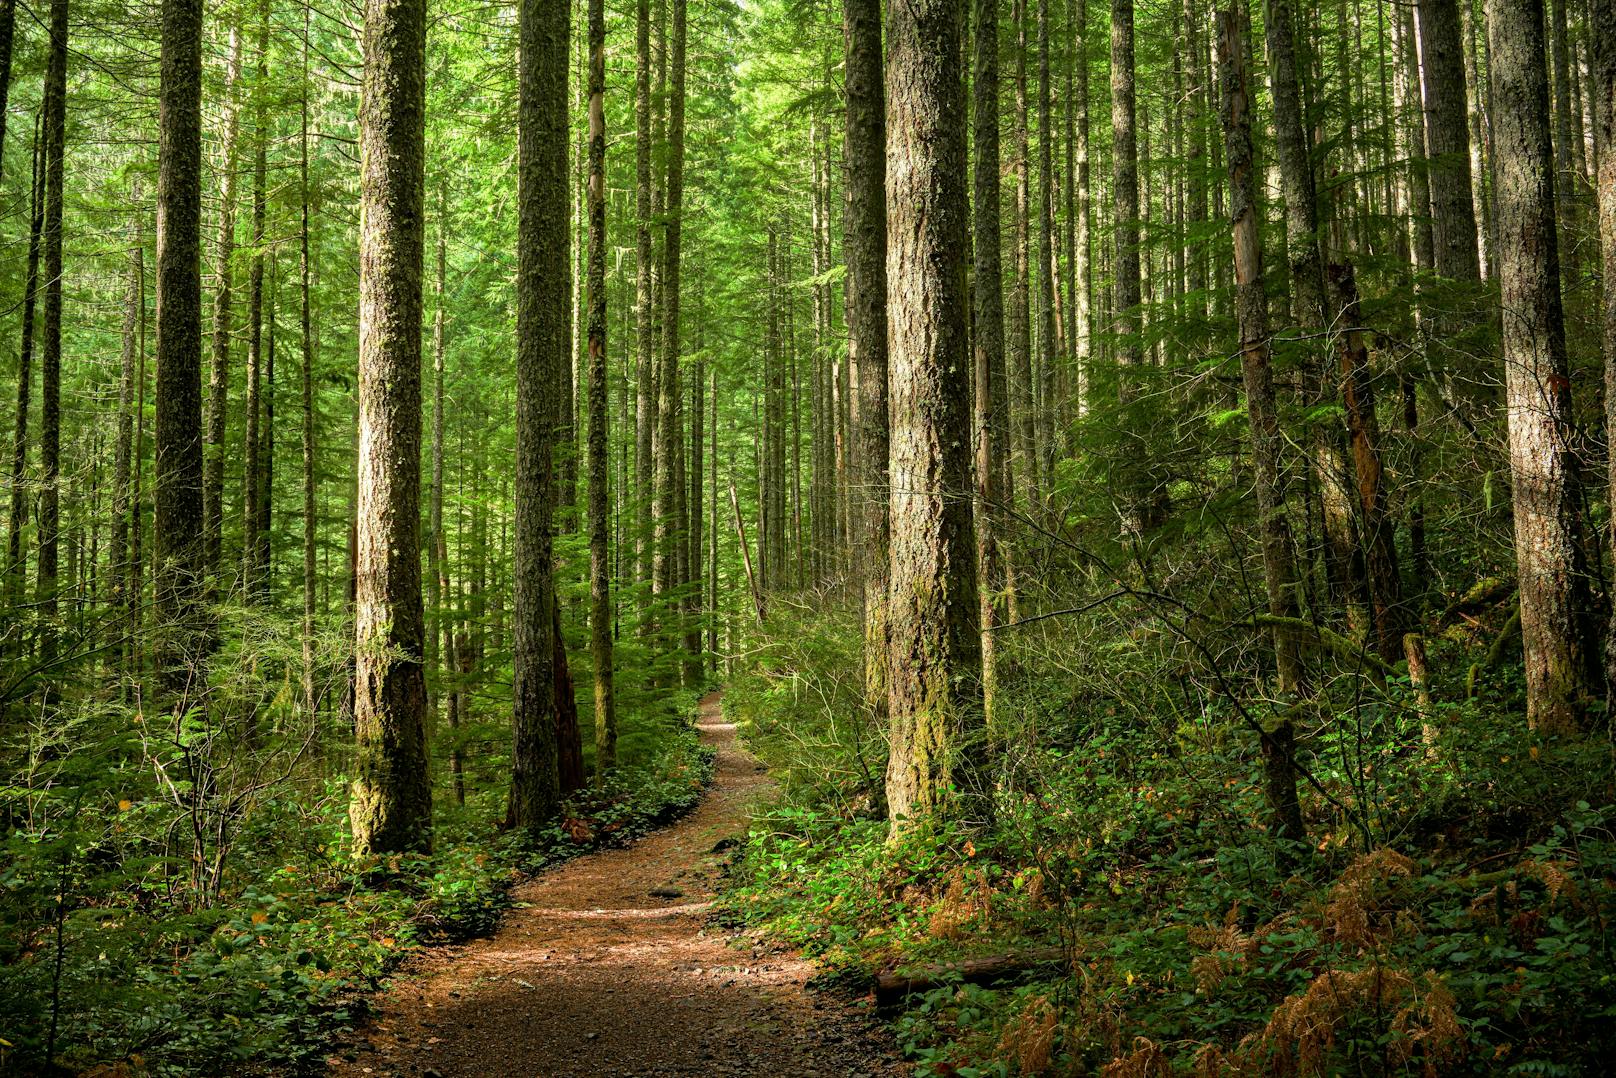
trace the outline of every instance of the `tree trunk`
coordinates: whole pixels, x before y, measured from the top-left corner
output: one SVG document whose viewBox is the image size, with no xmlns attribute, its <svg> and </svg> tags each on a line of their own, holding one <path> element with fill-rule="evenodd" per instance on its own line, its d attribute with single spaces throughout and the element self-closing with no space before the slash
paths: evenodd
<svg viewBox="0 0 1616 1078">
<path fill-rule="evenodd" d="M 1315 178 L 1309 155 L 1299 74 L 1295 33 L 1289 0 L 1269 0 L 1265 20 L 1276 137 L 1275 146 L 1285 200 L 1287 258 L 1291 274 L 1293 316 L 1303 334 L 1318 335 L 1329 327 L 1319 231 Z M 1328 417 L 1313 422 L 1312 449 L 1323 520 L 1325 566 L 1332 593 L 1346 604 L 1350 624 L 1361 629 L 1368 620 L 1365 575 L 1355 530 L 1340 427 Z M 1332 403 L 1331 380 L 1322 364 L 1307 375 L 1317 407 Z"/>
<path fill-rule="evenodd" d="M 1047 486 L 1053 473 L 1055 418 L 1053 404 L 1058 357 L 1056 309 L 1059 290 L 1056 279 L 1055 210 L 1059 197 L 1053 169 L 1053 103 L 1051 93 L 1049 0 L 1037 0 L 1038 96 L 1038 204 L 1037 343 L 1035 429 L 1035 447 L 1037 454 L 1037 472 L 1043 479 L 1039 493 L 1047 497 Z"/>
<path fill-rule="evenodd" d="M 1592 631 L 1586 567 L 1582 544 L 1582 504 L 1561 296 L 1542 0 L 1488 0 L 1488 21 L 1498 110 L 1494 117 L 1503 339 L 1521 625 L 1525 661 L 1529 726 L 1547 734 L 1571 732 L 1582 727 L 1589 692 Z"/>
<path fill-rule="evenodd" d="M 974 372 L 975 519 L 980 599 L 981 650 L 984 720 L 990 732 L 995 729 L 995 707 L 998 685 L 998 650 L 994 631 L 1008 622 L 1006 561 L 998 540 L 1007 530 L 1003 461 L 1007 439 L 1002 278 L 1001 264 L 998 0 L 975 0 L 975 31 L 973 57 L 974 236 L 973 241 L 974 280 L 972 329 Z"/>
<path fill-rule="evenodd" d="M 316 609 L 316 567 L 317 535 L 315 457 L 312 306 L 309 155 L 309 113 L 308 74 L 310 11 L 305 6 L 302 60 L 303 89 L 300 101 L 299 201 L 300 205 L 299 243 L 301 374 L 301 413 L 303 561 L 302 685 L 306 712 L 312 716 L 316 711 L 314 636 Z M 440 494 L 441 475 L 436 475 L 434 491 Z M 440 426 L 434 439 L 442 439 Z"/>
<path fill-rule="evenodd" d="M 607 371 L 607 316 L 605 282 L 606 240 L 605 34 L 604 0 L 588 0 L 588 208 L 587 317 L 588 354 L 587 387 L 588 422 L 587 446 L 591 653 L 594 675 L 595 766 L 598 779 L 615 768 L 617 732 L 614 681 L 611 606 L 612 569 L 609 560 Z"/>
<path fill-rule="evenodd" d="M 255 542 L 252 578 L 254 589 L 247 597 L 260 605 L 267 604 L 271 592 L 273 485 L 274 466 L 275 338 L 275 314 L 278 292 L 278 264 L 272 257 L 270 263 L 270 281 L 266 314 L 267 337 L 266 346 L 266 362 L 262 392 L 262 420 L 259 433 L 259 482 L 256 489 L 257 519 L 254 531 Z"/>
<path fill-rule="evenodd" d="M 636 288 L 636 427 L 635 482 L 637 577 L 642 584 L 650 584 L 652 573 L 652 553 L 653 445 L 658 399 L 655 379 L 658 357 L 652 330 L 652 274 L 653 270 L 651 152 L 651 64 L 649 0 L 638 0 L 636 11 Z M 638 626 L 643 636 L 651 627 L 651 609 L 648 603 L 641 610 Z"/>
<path fill-rule="evenodd" d="M 960 52 L 962 15 L 959 0 L 894 0 L 890 7 L 888 70 L 888 322 L 891 353 L 891 538 L 888 618 L 891 752 L 886 785 L 895 834 L 940 814 L 965 813 L 967 805 L 951 803 L 950 788 L 966 792 L 973 807 L 980 803 L 981 661 L 971 488 L 971 402 L 967 348 L 964 262 L 967 224 L 964 94 L 956 66 Z"/>
<path fill-rule="evenodd" d="M 1464 281 L 1480 279 L 1475 214 L 1472 200 L 1464 64 L 1458 0 L 1417 0 L 1416 8 L 1420 48 L 1434 242 L 1435 270 L 1444 277 Z"/>
<path fill-rule="evenodd" d="M 141 184 L 138 176 L 132 183 L 130 201 L 136 209 L 132 216 L 120 363 L 119 394 L 114 469 L 113 518 L 109 549 L 108 569 L 112 579 L 112 610 L 117 639 L 111 665 L 120 680 L 120 698 L 127 690 L 127 680 L 133 673 L 134 646 L 131 614 L 135 604 L 129 555 L 129 541 L 132 473 L 140 463 L 133 457 L 137 366 L 139 350 L 143 268 L 143 223 L 141 207 Z"/>
<path fill-rule="evenodd" d="M 1594 37 L 1590 89 L 1597 108 L 1595 145 L 1598 164 L 1597 188 L 1603 276 L 1602 338 L 1605 367 L 1605 410 L 1607 432 L 1616 431 L 1616 34 L 1607 33 Z M 1591 25 L 1616 26 L 1616 0 L 1592 0 Z M 1616 633 L 1607 635 L 1607 700 L 1616 701 Z M 1616 505 L 1616 453 L 1608 456 L 1610 504 Z M 1616 522 L 1612 522 L 1610 543 L 1616 561 Z"/>
<path fill-rule="evenodd" d="M 1093 352 L 1092 335 L 1093 269 L 1090 139 L 1090 97 L 1088 63 L 1089 49 L 1087 0 L 1074 0 L 1077 28 L 1073 43 L 1077 53 L 1074 92 L 1077 117 L 1075 150 L 1076 216 L 1075 232 L 1076 260 L 1073 271 L 1076 300 L 1072 308 L 1072 317 L 1075 354 L 1076 415 L 1086 413 Z"/>
<path fill-rule="evenodd" d="M 44 213 L 42 234 L 44 285 L 41 360 L 41 481 L 38 528 L 39 550 L 37 595 L 42 622 L 41 649 L 48 660 L 55 647 L 58 580 L 60 446 L 61 437 L 62 269 L 66 93 L 69 29 L 67 0 L 50 0 L 50 43 L 44 87 Z"/>
<path fill-rule="evenodd" d="M 359 417 L 355 622 L 356 658 L 354 723 L 358 747 L 351 810 L 355 852 L 360 856 L 431 848 L 431 797 L 425 724 L 426 701 L 422 659 L 424 639 L 419 542 L 421 283 L 423 263 L 423 190 L 426 0 L 366 0 L 364 74 L 359 130 L 361 158 Z"/>
<path fill-rule="evenodd" d="M 887 596 L 889 426 L 888 411 L 886 131 L 881 0 L 844 0 L 845 94 L 846 201 L 843 218 L 843 248 L 847 269 L 848 363 L 857 371 L 856 434 L 853 441 L 856 452 L 857 544 L 861 571 L 865 699 L 879 724 L 885 716 L 887 696 L 885 611 Z"/>
<path fill-rule="evenodd" d="M 1119 389 L 1122 402 L 1131 412 L 1136 412 L 1138 369 L 1143 366 L 1140 252 L 1140 199 L 1139 195 L 1134 28 L 1134 0 L 1113 0 L 1111 28 L 1111 103 L 1113 192 L 1115 205 L 1114 240 L 1114 296 L 1113 329 L 1118 339 Z M 1132 432 L 1136 445 L 1124 477 L 1128 529 L 1137 535 L 1153 526 L 1160 514 L 1157 495 L 1150 490 L 1151 478 L 1143 458 L 1145 430 Z"/>
<path fill-rule="evenodd" d="M 1262 248 L 1246 55 L 1239 20 L 1232 10 L 1216 13 L 1222 116 L 1231 201 L 1237 312 L 1269 614 L 1291 620 L 1297 616 L 1296 573 L 1285 503 L 1285 474 L 1281 460 L 1282 440 L 1268 345 L 1267 302 L 1263 287 Z M 1293 726 L 1286 718 L 1261 733 L 1261 747 L 1272 816 L 1271 829 L 1277 837 L 1300 841 L 1305 835 L 1296 788 Z M 1273 630 L 1278 692 L 1283 696 L 1302 691 L 1304 677 L 1299 646 L 1292 633 L 1277 623 Z"/>
<path fill-rule="evenodd" d="M 237 27 L 230 28 L 221 173 L 221 208 L 214 254 L 217 280 L 213 309 L 209 396 L 206 404 L 203 489 L 205 561 L 210 573 L 216 573 L 222 559 L 222 497 L 228 400 L 236 204 L 236 181 L 239 132 L 239 91 L 241 75 L 241 36 Z"/>
<path fill-rule="evenodd" d="M 659 609 L 665 621 L 659 633 L 658 653 L 669 653 L 678 637 L 679 607 L 676 545 L 685 542 L 679 522 L 678 503 L 681 419 L 680 414 L 681 389 L 679 372 L 681 219 L 683 187 L 685 0 L 673 0 L 673 21 L 671 37 L 671 92 L 668 102 L 666 185 L 663 212 L 664 226 L 660 282 L 662 314 L 660 368 L 657 379 L 658 417 L 655 443 L 653 566 L 653 594 L 660 598 Z"/>
<path fill-rule="evenodd" d="M 252 258 L 249 274 L 248 355 L 245 409 L 244 464 L 242 491 L 242 595 L 247 602 L 258 601 L 258 531 L 262 511 L 259 503 L 263 480 L 263 461 L 261 456 L 262 406 L 265 245 L 266 238 L 267 156 L 269 125 L 266 95 L 269 15 L 267 2 L 261 7 L 262 21 L 258 43 L 258 74 L 255 90 L 255 136 L 252 202 Z"/>
<path fill-rule="evenodd" d="M 515 556 L 513 771 L 507 826 L 535 830 L 556 815 L 560 802 L 554 622 L 555 593 L 551 528 L 555 493 L 554 450 L 560 364 L 567 362 L 567 218 L 553 209 L 567 204 L 568 128 L 566 89 L 570 10 L 567 4 L 523 4 L 520 15 L 519 124 L 518 176 L 520 188 L 517 295 L 517 422 Z"/>
<path fill-rule="evenodd" d="M 15 611 L 21 607 L 26 579 L 26 564 L 23 547 L 23 529 L 28 511 L 27 476 L 28 434 L 32 376 L 32 363 L 39 276 L 39 261 L 44 215 L 44 168 L 43 125 L 42 116 L 35 129 L 32 157 L 30 224 L 21 325 L 13 454 L 11 469 L 11 500 L 8 524 L 8 554 L 5 590 L 7 607 Z M 9 642 L 15 642 L 21 651 L 24 632 L 22 626 L 16 624 L 4 635 Z"/>
<path fill-rule="evenodd" d="M 200 326 L 201 0 L 163 0 L 157 198 L 156 386 L 154 508 L 154 594 L 158 623 L 154 645 L 164 702 L 183 710 L 202 695 L 199 652 L 205 627 L 203 592 L 202 438 L 200 388 Z"/>
<path fill-rule="evenodd" d="M 1027 0 L 1012 0 L 1012 15 L 1016 37 L 1011 169 L 1015 180 L 1014 219 L 1013 223 L 1014 273 L 1010 289 L 1007 346 L 1008 382 L 1014 449 L 1014 470 L 1022 488 L 1022 496 L 1029 514 L 1042 503 L 1033 400 L 1030 222 L 1030 166 L 1027 87 Z"/>
<path fill-rule="evenodd" d="M 0 152 L 3 152 L 4 145 L 13 53 L 16 0 L 0 0 Z M 3 157 L 0 157 L 0 176 L 3 176 Z"/>
</svg>

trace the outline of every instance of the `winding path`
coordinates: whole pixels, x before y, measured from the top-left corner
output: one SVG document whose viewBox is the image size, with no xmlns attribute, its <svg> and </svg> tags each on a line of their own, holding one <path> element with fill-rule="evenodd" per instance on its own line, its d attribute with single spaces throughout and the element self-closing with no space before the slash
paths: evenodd
<svg viewBox="0 0 1616 1078">
<path fill-rule="evenodd" d="M 813 968 L 795 954 L 736 948 L 708 916 L 722 854 L 714 851 L 720 840 L 744 835 L 751 806 L 773 787 L 761 764 L 735 743 L 735 729 L 722 721 L 716 692 L 703 699 L 698 725 L 703 741 L 718 749 L 714 784 L 692 815 L 627 847 L 582 857 L 521 885 L 495 936 L 462 946 L 429 950 L 413 962 L 376 1001 L 378 1012 L 353 1058 L 331 1058 L 332 1076 L 383 1075 L 422 1078 L 646 1078 L 678 1075 L 831 1078 L 904 1074 L 890 1040 L 873 1020 L 833 996 L 818 996 L 805 987 Z"/>
</svg>

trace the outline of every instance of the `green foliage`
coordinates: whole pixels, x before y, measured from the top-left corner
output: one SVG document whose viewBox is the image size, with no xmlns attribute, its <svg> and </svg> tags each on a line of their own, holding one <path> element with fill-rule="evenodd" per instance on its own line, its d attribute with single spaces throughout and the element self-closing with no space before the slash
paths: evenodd
<svg viewBox="0 0 1616 1078">
<path fill-rule="evenodd" d="M 1441 639 L 1431 649 L 1440 702 L 1423 716 L 1405 675 L 1378 689 L 1359 680 L 1355 699 L 1326 692 L 1339 709 L 1307 721 L 1303 761 L 1319 787 L 1303 789 L 1310 845 L 1285 849 L 1270 838 L 1255 736 L 1228 701 L 1209 694 L 1185 698 L 1196 674 L 1176 652 L 1183 642 L 1138 622 L 1119 635 L 1122 611 L 1091 615 L 1114 631 L 1066 635 L 1064 652 L 1023 637 L 1005 656 L 1016 676 L 1003 687 L 994 825 L 887 840 L 887 829 L 834 786 L 805 783 L 758 825 L 733 871 L 729 915 L 807 950 L 836 982 L 863 989 L 877 972 L 1058 947 L 1067 971 L 1036 964 L 1004 983 L 968 984 L 956 977 L 906 1000 L 895 1028 L 919 1075 L 1086 1074 L 1106 1065 L 1141 1066 L 1157 1056 L 1176 1073 L 1467 1073 L 1578 1073 L 1616 1049 L 1616 962 L 1606 928 L 1616 914 L 1616 781 L 1607 747 L 1598 741 L 1541 739 L 1493 695 L 1462 699 L 1462 641 Z M 785 763 L 841 753 L 825 772 L 852 773 L 852 745 L 826 733 L 844 727 L 858 696 L 823 687 L 858 683 L 857 632 L 849 616 L 828 612 L 791 621 L 757 645 L 755 667 L 736 680 L 725 701 L 762 755 Z M 1241 651 L 1224 646 L 1225 677 L 1238 676 Z"/>
<path fill-rule="evenodd" d="M 337 713 L 303 716 L 293 671 L 302 660 L 296 627 L 266 610 L 233 615 L 234 632 L 215 657 L 211 706 L 172 719 L 91 696 L 63 701 L 58 723 L 25 729 L 21 767 L 0 790 L 0 814 L 8 823 L 0 848 L 0 1068 L 29 1074 L 50 1062 L 74 1072 L 119 1060 L 154 1074 L 238 1073 L 248 1066 L 294 1069 L 318 1062 L 328 1037 L 363 1016 L 366 995 L 412 948 L 492 931 L 515 880 L 572 855 L 638 835 L 693 807 L 712 774 L 712 758 L 688 726 L 666 717 L 631 719 L 648 730 L 620 770 L 570 801 L 566 817 L 537 837 L 502 832 L 506 782 L 473 780 L 463 807 L 441 788 L 433 854 L 354 861 L 347 817 L 348 728 Z M 340 678 L 342 651 L 335 640 L 316 657 L 320 683 Z"/>
</svg>

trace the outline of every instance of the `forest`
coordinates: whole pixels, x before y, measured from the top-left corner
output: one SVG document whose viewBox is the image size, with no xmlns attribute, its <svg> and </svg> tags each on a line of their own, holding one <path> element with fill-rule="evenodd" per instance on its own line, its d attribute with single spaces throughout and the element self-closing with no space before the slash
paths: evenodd
<svg viewBox="0 0 1616 1078">
<path fill-rule="evenodd" d="M 832 1076 L 1604 1075 L 1616 1039 L 1616 0 L 0 0 L 0 469 L 0 1074 L 118 1078 L 194 1075 Z"/>
</svg>

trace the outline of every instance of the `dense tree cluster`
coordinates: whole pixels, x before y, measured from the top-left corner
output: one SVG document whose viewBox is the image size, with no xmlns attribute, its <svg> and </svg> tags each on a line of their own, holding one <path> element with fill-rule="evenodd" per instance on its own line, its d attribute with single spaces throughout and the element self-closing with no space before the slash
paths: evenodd
<svg viewBox="0 0 1616 1078">
<path fill-rule="evenodd" d="M 1367 831 L 1364 806 L 1318 777 L 1316 745 L 1337 717 L 1400 678 L 1417 694 L 1417 742 L 1436 743 L 1438 702 L 1516 711 L 1535 736 L 1578 741 L 1601 733 L 1616 685 L 1612 600 L 1616 329 L 1616 11 L 1610 0 L 1333 0 L 1135 7 L 1134 0 L 889 0 L 446 5 L 418 1 L 0 2 L 0 194 L 5 377 L 15 378 L 0 672 L 0 824 L 15 843 L 52 843 L 62 873 L 92 875 L 111 846 L 78 821 L 126 802 L 162 806 L 140 846 L 142 884 L 191 911 L 227 895 L 236 840 L 270 803 L 349 800 L 345 851 L 368 865 L 432 850 L 436 822 L 493 793 L 505 827 L 538 841 L 577 796 L 676 737 L 681 700 L 755 663 L 755 649 L 805 607 L 839 610 L 859 625 L 856 712 L 879 746 L 862 768 L 862 803 L 905 831 L 989 820 L 1039 708 L 1070 717 L 1113 692 L 1045 676 L 1107 652 L 1092 613 L 1119 601 L 1118 639 L 1171 639 L 1154 670 L 1204 713 L 1230 713 L 1266 796 L 1265 826 L 1283 842 L 1312 843 L 1325 817 Z M 20 956 L 72 903 L 30 875 L 54 900 L 21 913 Z"/>
</svg>

